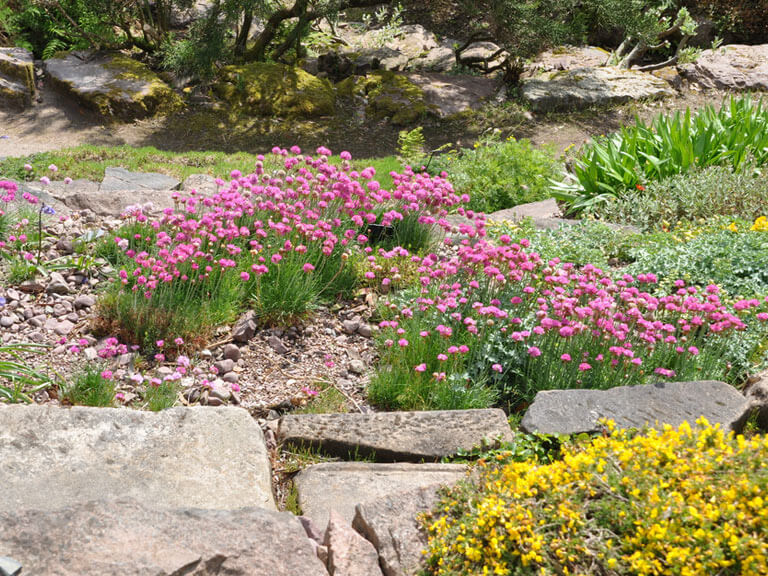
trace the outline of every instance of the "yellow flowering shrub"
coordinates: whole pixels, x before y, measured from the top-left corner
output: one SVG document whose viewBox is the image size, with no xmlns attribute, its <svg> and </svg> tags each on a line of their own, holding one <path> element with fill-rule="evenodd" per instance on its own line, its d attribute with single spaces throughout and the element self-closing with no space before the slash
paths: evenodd
<svg viewBox="0 0 768 576">
<path fill-rule="evenodd" d="M 768 232 L 768 219 L 764 216 L 759 216 L 755 221 L 750 230 L 755 231 L 759 231 Z"/>
<path fill-rule="evenodd" d="M 586 444 L 564 446 L 561 460 L 547 464 L 532 461 L 499 465 L 483 463 L 476 483 L 447 490 L 439 508 L 424 519 L 429 533 L 427 573 L 438 575 L 679 575 L 683 576 L 728 575 L 758 576 L 768 574 L 768 438 L 759 434 L 751 438 L 736 436 L 701 420 L 695 428 L 688 425 L 638 434 L 617 429 Z"/>
</svg>

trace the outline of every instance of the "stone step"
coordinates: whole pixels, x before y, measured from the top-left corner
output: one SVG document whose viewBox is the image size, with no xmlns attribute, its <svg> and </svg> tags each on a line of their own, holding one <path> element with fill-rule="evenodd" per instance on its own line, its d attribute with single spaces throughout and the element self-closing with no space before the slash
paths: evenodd
<svg viewBox="0 0 768 576">
<path fill-rule="evenodd" d="M 49 405 L 0 405 L 0 484 L 3 488 L 0 512 L 12 512 L 19 509 L 55 510 L 94 500 L 105 501 L 132 498 L 138 503 L 157 508 L 190 507 L 212 509 L 231 509 L 244 507 L 275 508 L 271 485 L 271 470 L 262 431 L 246 410 L 235 408 L 173 408 L 156 413 L 114 408 L 61 407 Z"/>
<path fill-rule="evenodd" d="M 334 462 L 314 465 L 303 470 L 294 477 L 294 485 L 298 493 L 298 501 L 303 515 L 309 518 L 317 529 L 324 530 L 327 526 L 331 510 L 335 510 L 343 520 L 350 524 L 353 520 L 356 506 L 420 487 L 436 487 L 454 484 L 467 476 L 467 466 L 460 464 L 416 464 L 410 463 L 386 464 L 359 462 Z"/>
<path fill-rule="evenodd" d="M 34 94 L 35 90 L 34 61 L 33 55 L 30 51 L 23 48 L 11 47 L 2 47 L 0 50 L 0 75 L 10 80 L 21 84 L 29 94 Z"/>
<path fill-rule="evenodd" d="M 677 427 L 685 421 L 692 425 L 703 415 L 711 424 L 720 423 L 725 429 L 740 432 L 751 410 L 750 402 L 735 388 L 723 382 L 711 381 L 698 381 L 615 387 L 607 390 L 552 390 L 539 392 L 523 417 L 520 427 L 523 431 L 565 435 L 596 432 L 602 429 L 599 419 L 612 419 L 619 428 L 641 428 L 645 426 L 660 429 L 662 425 L 667 424 Z"/>
<path fill-rule="evenodd" d="M 0 75 L 0 107 L 6 107 L 10 108 L 21 109 L 31 105 L 32 94 L 21 83 L 4 77 Z"/>
<path fill-rule="evenodd" d="M 480 409 L 472 410 L 374 413 L 364 414 L 326 414 L 286 415 L 279 420 L 277 436 L 279 441 L 289 445 L 316 448 L 336 456 L 351 459 L 355 457 L 373 458 L 377 462 L 405 462 L 436 461 L 479 446 L 497 447 L 501 441 L 510 441 L 513 435 L 503 411 L 498 409 Z"/>
<path fill-rule="evenodd" d="M 326 568 L 316 555 L 316 547 L 307 536 L 298 518 L 290 514 L 256 508 L 229 510 L 210 510 L 189 508 L 163 509 L 148 502 L 145 506 L 131 500 L 116 502 L 95 500 L 56 510 L 17 509 L 0 511 L 0 554 L 22 564 L 22 574 L 41 576 L 166 576 L 171 574 L 265 576 L 327 576 Z M 49 496 L 56 492 L 57 485 L 51 484 L 48 489 Z"/>
</svg>

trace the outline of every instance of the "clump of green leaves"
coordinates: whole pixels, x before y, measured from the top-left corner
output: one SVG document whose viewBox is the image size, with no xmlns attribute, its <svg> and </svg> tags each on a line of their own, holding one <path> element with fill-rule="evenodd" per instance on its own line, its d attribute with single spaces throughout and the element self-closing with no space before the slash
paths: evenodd
<svg viewBox="0 0 768 576">
<path fill-rule="evenodd" d="M 635 125 L 623 127 L 619 132 L 593 140 L 575 161 L 572 170 L 563 182 L 556 183 L 552 188 L 552 196 L 567 203 L 571 212 L 580 212 L 635 190 L 643 190 L 648 183 L 709 166 L 724 166 L 735 172 L 759 167 L 768 161 L 768 108 L 746 96 L 739 98 L 733 97 L 718 110 L 711 106 L 707 106 L 694 115 L 689 109 L 684 113 L 677 112 L 673 115 L 660 114 L 648 126 L 638 118 Z"/>
<path fill-rule="evenodd" d="M 103 373 L 97 365 L 87 364 L 79 374 L 75 375 L 71 383 L 62 385 L 62 398 L 72 404 L 96 407 L 107 407 L 113 405 L 115 397 L 115 384 L 110 375 Z"/>
<path fill-rule="evenodd" d="M 431 163 L 430 172 L 446 171 L 457 193 L 470 195 L 469 209 L 488 213 L 526 203 L 549 198 L 549 182 L 558 173 L 559 165 L 551 148 L 535 148 L 528 140 L 501 139 L 498 133 L 494 132 L 477 141 L 473 148 L 466 148 L 436 157 Z"/>
</svg>

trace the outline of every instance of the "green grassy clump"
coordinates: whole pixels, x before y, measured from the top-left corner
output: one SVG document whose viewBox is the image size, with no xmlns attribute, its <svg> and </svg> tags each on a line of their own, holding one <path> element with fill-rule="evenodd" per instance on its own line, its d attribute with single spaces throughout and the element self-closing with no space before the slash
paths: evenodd
<svg viewBox="0 0 768 576">
<path fill-rule="evenodd" d="M 113 380 L 101 371 L 99 367 L 88 364 L 75 376 L 71 383 L 62 386 L 62 398 L 72 404 L 95 407 L 108 407 L 114 405 L 115 395 L 115 384 Z"/>
</svg>

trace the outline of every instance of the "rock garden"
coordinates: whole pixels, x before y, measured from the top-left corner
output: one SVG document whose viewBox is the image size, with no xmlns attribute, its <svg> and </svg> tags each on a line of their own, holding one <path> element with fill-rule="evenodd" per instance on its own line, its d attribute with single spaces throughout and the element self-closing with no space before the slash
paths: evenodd
<svg viewBox="0 0 768 576">
<path fill-rule="evenodd" d="M 293 1 L 282 5 L 166 1 L 95 17 L 99 3 L 19 1 L 0 13 L 0 188 L 0 534 L 0 576 L 142 574 L 375 576 L 584 574 L 589 575 L 759 575 L 768 573 L 768 178 L 767 31 L 749 7 L 702 2 L 481 2 L 390 3 Z"/>
</svg>

